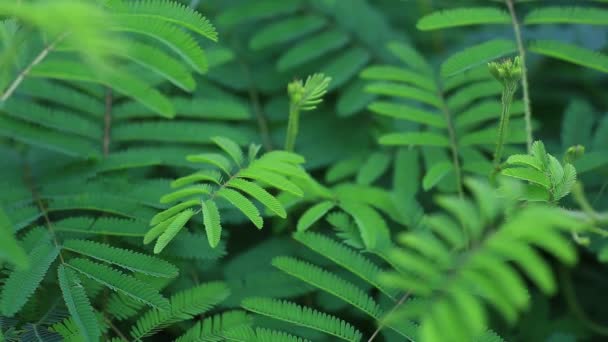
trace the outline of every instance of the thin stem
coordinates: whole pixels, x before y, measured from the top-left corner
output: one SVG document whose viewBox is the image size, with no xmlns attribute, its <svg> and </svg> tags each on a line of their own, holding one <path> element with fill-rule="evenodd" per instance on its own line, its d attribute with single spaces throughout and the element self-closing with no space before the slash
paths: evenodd
<svg viewBox="0 0 608 342">
<path fill-rule="evenodd" d="M 129 341 L 125 335 L 117 328 L 109 318 L 104 316 L 104 318 L 109 327 L 123 340 L 125 341 Z"/>
<path fill-rule="evenodd" d="M 387 315 L 388 316 L 392 314 L 394 312 L 409 298 L 410 294 L 409 292 L 406 292 L 400 299 L 393 307 L 389 312 Z M 381 321 L 378 327 L 370 337 L 367 342 L 372 342 L 378 335 L 384 327 L 386 325 L 384 321 Z"/>
<path fill-rule="evenodd" d="M 24 172 L 23 177 L 24 181 L 29 188 L 32 195 L 33 200 L 42 214 L 46 225 L 56 247 L 61 247 L 58 241 L 50 219 L 49 219 L 47 211 L 42 202 L 39 194 L 33 182 L 30 168 L 29 164 L 25 163 L 24 168 Z M 59 257 L 62 264 L 65 263 L 60 248 L 59 253 Z"/>
<path fill-rule="evenodd" d="M 500 172 L 500 168 L 504 146 L 508 134 L 508 130 L 510 115 L 510 109 L 513 99 L 513 97 L 517 88 L 515 84 L 508 84 L 508 83 L 504 85 L 502 96 L 502 110 L 500 119 L 498 139 L 494 156 L 494 173 Z"/>
<path fill-rule="evenodd" d="M 46 57 L 54 48 L 60 41 L 64 39 L 67 34 L 68 33 L 64 33 L 47 46 L 36 56 L 32 62 L 21 71 L 0 97 L 0 102 L 6 101 L 14 92 L 20 84 L 35 66 L 42 62 Z"/>
<path fill-rule="evenodd" d="M 591 330 L 599 335 L 608 336 L 608 327 L 599 324 L 593 321 L 589 318 L 587 314 L 579 303 L 577 299 L 575 290 L 572 281 L 570 273 L 564 266 L 561 265 L 559 275 L 560 275 L 563 292 L 564 297 L 568 306 L 574 315 L 586 326 Z"/>
<path fill-rule="evenodd" d="M 522 74 L 521 81 L 523 93 L 524 107 L 525 114 L 526 136 L 528 154 L 530 153 L 532 148 L 533 138 L 532 124 L 531 119 L 532 115 L 527 72 L 526 61 L 526 54 L 524 46 L 520 27 L 515 10 L 513 0 L 505 0 L 510 13 L 518 50 L 521 61 L 521 68 Z"/>
<path fill-rule="evenodd" d="M 264 148 L 268 151 L 272 151 L 273 149 L 272 138 L 271 140 L 270 135 L 268 123 L 261 106 L 260 103 L 259 95 L 256 88 L 253 85 L 253 78 L 247 64 L 242 61 L 240 63 L 243 71 L 248 81 L 251 85 L 248 89 L 248 93 L 250 101 L 253 107 L 255 113 L 258 126 Z"/>
<path fill-rule="evenodd" d="M 439 93 L 439 96 L 442 102 L 442 109 L 446 121 L 450 144 L 450 148 L 455 171 L 458 193 L 461 198 L 464 196 L 463 186 L 462 171 L 459 157 L 458 148 L 458 144 L 455 131 L 451 112 L 445 101 L 442 93 Z"/>
<path fill-rule="evenodd" d="M 106 158 L 109 153 L 111 128 L 112 118 L 111 114 L 112 108 L 113 97 L 112 96 L 112 91 L 109 87 L 106 92 L 105 101 L 104 125 L 103 153 Z"/>
<path fill-rule="evenodd" d="M 299 110 L 298 105 L 290 104 L 288 124 L 286 137 L 285 144 L 285 150 L 290 152 L 294 151 L 296 139 L 297 138 L 299 122 Z"/>
<path fill-rule="evenodd" d="M 584 192 L 583 184 L 578 180 L 574 185 L 572 189 L 572 194 L 575 200 L 580 207 L 587 216 L 592 219 L 594 223 L 598 221 L 599 217 L 598 213 L 595 211 L 589 202 Z"/>
</svg>

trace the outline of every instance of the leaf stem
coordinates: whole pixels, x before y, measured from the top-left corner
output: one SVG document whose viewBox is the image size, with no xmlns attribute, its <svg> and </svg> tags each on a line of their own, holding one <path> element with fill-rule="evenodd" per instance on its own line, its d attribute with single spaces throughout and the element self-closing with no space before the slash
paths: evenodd
<svg viewBox="0 0 608 342">
<path fill-rule="evenodd" d="M 446 121 L 450 144 L 450 148 L 455 171 L 456 180 L 458 193 L 461 199 L 464 195 L 462 173 L 458 150 L 458 144 L 455 131 L 451 112 L 445 101 L 445 98 L 441 92 L 439 94 L 441 101 L 442 110 Z"/>
<path fill-rule="evenodd" d="M 410 292 L 406 292 L 400 299 L 393 307 L 389 312 L 387 315 L 388 316 L 395 312 L 410 296 Z M 386 325 L 384 321 L 381 321 L 378 327 L 370 337 L 367 342 L 371 342 L 374 340 L 384 327 Z"/>
<path fill-rule="evenodd" d="M 507 135 L 508 135 L 508 129 L 510 117 L 510 109 L 513 99 L 513 97 L 517 89 L 516 84 L 511 83 L 507 82 L 503 88 L 501 103 L 502 103 L 502 109 L 499 126 L 498 138 L 495 152 L 494 157 L 494 173 L 500 172 L 502 156 Z"/>
<path fill-rule="evenodd" d="M 239 62 L 250 86 L 248 88 L 248 93 L 249 99 L 254 111 L 256 118 L 259 132 L 261 136 L 263 146 L 268 152 L 273 150 L 272 138 L 271 140 L 268 123 L 264 113 L 261 107 L 260 102 L 258 91 L 255 87 L 254 80 L 252 76 L 248 65 L 243 60 L 239 60 Z"/>
<path fill-rule="evenodd" d="M 67 36 L 67 32 L 61 35 L 50 44 L 45 47 L 34 59 L 32 62 L 21 71 L 0 97 L 0 102 L 6 101 L 14 92 L 20 84 L 31 71 L 33 67 L 34 67 L 43 61 L 46 57 L 54 48 L 57 44 Z"/>
<path fill-rule="evenodd" d="M 106 158 L 109 154 L 110 138 L 112 118 L 111 114 L 113 98 L 112 91 L 109 87 L 106 91 L 105 102 L 104 125 L 103 153 Z"/>
<path fill-rule="evenodd" d="M 294 150 L 299 127 L 299 109 L 297 105 L 292 103 L 291 105 L 290 103 L 289 114 L 287 132 L 285 143 L 285 150 L 289 152 L 293 152 Z"/>
<path fill-rule="evenodd" d="M 599 324 L 591 320 L 578 301 L 576 295 L 576 291 L 572 281 L 570 272 L 562 265 L 559 270 L 559 278 L 560 276 L 563 291 L 563 295 L 569 308 L 576 318 L 588 328 L 597 334 L 604 336 L 608 336 L 608 327 Z"/>
<path fill-rule="evenodd" d="M 525 115 L 526 135 L 527 149 L 529 154 L 531 151 L 533 140 L 533 135 L 531 117 L 532 117 L 530 96 L 529 91 L 528 79 L 526 63 L 526 54 L 524 46 L 520 27 L 515 10 L 513 0 L 505 0 L 511 17 L 519 55 L 521 60 L 521 66 L 522 74 L 521 81 L 523 93 L 524 107 Z"/>
</svg>

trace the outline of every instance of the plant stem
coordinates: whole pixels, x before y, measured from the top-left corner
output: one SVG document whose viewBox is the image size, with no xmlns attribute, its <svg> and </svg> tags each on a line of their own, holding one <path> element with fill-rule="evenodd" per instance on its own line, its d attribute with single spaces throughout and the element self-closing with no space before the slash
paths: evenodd
<svg viewBox="0 0 608 342">
<path fill-rule="evenodd" d="M 112 119 L 111 115 L 113 98 L 112 97 L 112 91 L 109 87 L 106 91 L 105 103 L 104 124 L 104 131 L 103 150 L 103 154 L 107 157 L 109 153 L 110 140 L 111 126 Z"/>
<path fill-rule="evenodd" d="M 248 93 L 250 101 L 253 107 L 254 113 L 255 113 L 259 131 L 262 139 L 262 143 L 264 147 L 268 152 L 273 150 L 272 138 L 271 140 L 268 123 L 262 109 L 260 104 L 259 95 L 254 85 L 253 78 L 250 70 L 248 66 L 244 61 L 240 61 L 241 66 L 248 80 L 251 85 L 248 89 Z"/>
<path fill-rule="evenodd" d="M 294 152 L 295 144 L 298 132 L 299 120 L 299 109 L 297 105 L 291 104 L 290 105 L 288 122 L 287 133 L 285 143 L 285 150 L 289 152 Z"/>
<path fill-rule="evenodd" d="M 521 30 L 517 18 L 514 6 L 513 0 L 505 0 L 510 13 L 518 50 L 521 61 L 522 74 L 521 81 L 523 94 L 525 117 L 526 133 L 527 149 L 529 154 L 531 151 L 533 140 L 533 135 L 531 118 L 532 116 L 528 82 L 526 62 L 526 54 L 522 38 Z"/>
<path fill-rule="evenodd" d="M 562 265 L 559 270 L 563 292 L 564 297 L 568 306 L 573 314 L 577 318 L 588 328 L 597 334 L 605 336 L 608 336 L 608 327 L 599 324 L 591 320 L 579 303 L 576 296 L 576 292 L 571 277 L 570 272 Z"/>
<path fill-rule="evenodd" d="M 508 130 L 510 115 L 510 109 L 513 99 L 513 97 L 517 88 L 516 84 L 510 84 L 508 83 L 504 85 L 502 95 L 502 109 L 499 127 L 499 131 L 497 144 L 494 156 L 494 174 L 500 171 L 500 166 L 506 138 L 508 134 Z"/>
<path fill-rule="evenodd" d="M 410 293 L 408 292 L 406 292 L 389 312 L 387 316 L 391 314 L 396 310 L 410 297 Z M 385 324 L 384 322 L 381 322 L 378 327 L 370 337 L 367 342 L 372 342 L 377 336 L 381 331 L 384 328 Z"/>
<path fill-rule="evenodd" d="M 67 33 L 63 33 L 65 34 L 60 35 L 57 39 L 47 46 L 36 56 L 32 62 L 21 71 L 0 97 L 0 102 L 6 101 L 14 92 L 20 84 L 34 67 L 43 61 L 46 57 L 54 48 L 60 41 L 64 39 Z"/>
<path fill-rule="evenodd" d="M 444 99 L 443 93 L 439 93 L 439 96 L 442 100 L 442 109 L 446 121 L 450 144 L 450 148 L 455 171 L 456 180 L 458 193 L 461 198 L 464 196 L 463 185 L 462 172 L 459 157 L 457 140 L 452 118 L 451 112 Z"/>
</svg>

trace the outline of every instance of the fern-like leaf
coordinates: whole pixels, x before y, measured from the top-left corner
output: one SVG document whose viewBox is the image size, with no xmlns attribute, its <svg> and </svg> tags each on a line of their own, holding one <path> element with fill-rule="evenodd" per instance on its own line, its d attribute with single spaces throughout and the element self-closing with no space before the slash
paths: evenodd
<svg viewBox="0 0 608 342">
<path fill-rule="evenodd" d="M 567 7 L 553 6 L 549 6 L 536 9 L 530 12 L 524 19 L 524 24 L 528 25 L 541 24 L 576 24 L 599 25 L 608 25 L 608 12 L 606 9 L 589 7 L 581 7 L 571 6 Z"/>
<path fill-rule="evenodd" d="M 573 45 L 572 44 L 549 40 L 540 40 L 530 43 L 529 50 L 536 53 L 565 61 L 604 72 L 608 72 L 608 58 L 605 54 Z"/>
<path fill-rule="evenodd" d="M 154 253 L 157 254 L 161 252 L 177 234 L 186 224 L 189 220 L 195 213 L 193 209 L 188 209 L 175 216 L 175 217 L 166 227 L 162 233 L 159 237 L 154 247 Z"/>
<path fill-rule="evenodd" d="M 303 83 L 300 79 L 289 84 L 288 91 L 293 105 L 300 110 L 314 110 L 318 104 L 322 102 L 323 95 L 326 93 L 331 79 L 323 74 L 314 74 L 308 77 Z"/>
<path fill-rule="evenodd" d="M 144 1 L 132 1 L 126 2 L 127 6 L 117 8 L 117 13 L 125 13 L 131 16 L 155 18 L 159 19 L 181 26 L 199 34 L 213 41 L 218 41 L 217 32 L 211 23 L 199 13 L 193 10 L 187 6 L 174 1 L 164 0 L 146 0 Z"/>
<path fill-rule="evenodd" d="M 44 241 L 35 247 L 28 255 L 29 262 L 31 266 L 27 269 L 17 270 L 12 271 L 3 286 L 0 301 L 0 308 L 3 315 L 10 317 L 19 312 L 38 287 L 48 270 L 59 254 L 59 249 L 51 244 L 47 241 Z"/>
<path fill-rule="evenodd" d="M 335 203 L 328 201 L 323 201 L 311 207 L 304 212 L 298 221 L 297 226 L 297 231 L 301 232 L 305 231 L 316 222 L 328 213 L 331 209 L 335 207 Z"/>
<path fill-rule="evenodd" d="M 7 216 L 2 208 L 0 206 L 0 261 L 6 260 L 16 265 L 17 269 L 22 270 L 26 269 L 29 265 L 29 261 L 26 253 L 16 240 L 13 232 L 14 230 Z"/>
<path fill-rule="evenodd" d="M 243 311 L 230 311 L 212 316 L 199 321 L 176 340 L 176 342 L 219 342 L 226 337 L 226 332 L 236 329 L 249 326 L 252 320 L 250 316 Z"/>
<path fill-rule="evenodd" d="M 221 236 L 222 229 L 219 210 L 213 200 L 207 200 L 202 203 L 202 211 L 205 230 L 207 234 L 208 241 L 211 247 L 215 248 L 219 243 Z"/>
<path fill-rule="evenodd" d="M 82 284 L 76 273 L 72 270 L 60 265 L 58 269 L 58 278 L 60 287 L 62 291 L 64 300 L 72 318 L 77 326 L 84 341 L 91 342 L 95 342 L 99 340 L 101 333 L 94 310 L 85 292 Z"/>
<path fill-rule="evenodd" d="M 153 334 L 160 329 L 169 325 L 182 321 L 190 319 L 209 310 L 224 300 L 231 293 L 225 283 L 221 282 L 211 282 L 177 293 L 171 297 L 169 309 L 161 311 L 154 309 L 150 310 L 138 319 L 131 331 L 131 336 L 137 340 Z"/>
<path fill-rule="evenodd" d="M 252 182 L 237 178 L 235 178 L 226 183 L 226 186 L 234 188 L 239 190 L 249 195 L 257 200 L 264 205 L 264 206 L 277 215 L 282 218 L 285 218 L 287 214 L 283 206 L 278 200 L 278 199 L 269 193 L 264 189 L 258 185 Z"/>
<path fill-rule="evenodd" d="M 110 267 L 87 260 L 78 258 L 69 261 L 66 265 L 93 280 L 115 291 L 125 295 L 152 307 L 162 310 L 168 310 L 170 306 L 169 301 L 148 285 L 141 281 L 133 277 L 124 274 Z"/>
<path fill-rule="evenodd" d="M 381 272 L 380 268 L 362 255 L 357 251 L 350 248 L 340 243 L 320 234 L 307 232 L 309 233 L 298 233 L 294 234 L 294 238 L 298 241 L 317 253 L 327 258 L 356 275 L 371 285 L 378 289 L 393 300 L 395 293 L 381 284 L 377 281 L 378 276 Z"/>
<path fill-rule="evenodd" d="M 244 299 L 241 305 L 245 309 L 256 313 L 316 330 L 318 330 L 343 340 L 356 342 L 361 340 L 362 334 L 358 331 L 350 324 L 336 317 L 318 311 L 310 308 L 301 306 L 291 302 L 266 298 L 256 297 Z"/>
<path fill-rule="evenodd" d="M 241 327 L 229 331 L 226 335 L 226 340 L 236 342 L 312 342 L 309 340 L 301 338 L 282 331 L 273 330 L 262 328 Z"/>
<path fill-rule="evenodd" d="M 125 249 L 118 248 L 105 244 L 87 240 L 68 240 L 63 243 L 63 249 L 69 250 L 80 254 L 124 268 L 134 272 L 138 272 L 154 276 L 172 278 L 178 276 L 178 269 L 171 264 L 161 259 Z"/>
<path fill-rule="evenodd" d="M 516 43 L 511 40 L 499 39 L 493 39 L 468 48 L 453 55 L 443 62 L 441 66 L 441 74 L 445 77 L 449 77 L 467 70 L 513 53 L 517 51 Z"/>
<path fill-rule="evenodd" d="M 237 191 L 230 189 L 226 188 L 222 188 L 217 192 L 217 196 L 225 199 L 228 201 L 238 209 L 260 230 L 263 226 L 263 220 L 256 206 L 247 198 Z"/>
<path fill-rule="evenodd" d="M 488 24 L 507 24 L 511 23 L 510 16 L 505 11 L 489 7 L 475 7 L 473 8 L 462 8 L 439 11 L 429 14 L 420 19 L 417 24 L 417 28 L 424 31 L 441 29 L 453 27 L 464 26 Z"/>
<path fill-rule="evenodd" d="M 297 259 L 289 257 L 277 257 L 273 259 L 272 264 L 284 272 L 337 297 L 352 305 L 370 316 L 374 318 L 379 318 L 381 313 L 380 308 L 376 302 L 363 291 L 351 283 L 333 274 L 307 262 L 301 261 Z"/>
</svg>

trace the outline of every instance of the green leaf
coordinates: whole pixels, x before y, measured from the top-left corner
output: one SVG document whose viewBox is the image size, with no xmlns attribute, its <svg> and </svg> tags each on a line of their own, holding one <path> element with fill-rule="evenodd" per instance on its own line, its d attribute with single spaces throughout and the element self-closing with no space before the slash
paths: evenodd
<svg viewBox="0 0 608 342">
<path fill-rule="evenodd" d="M 199 321 L 181 336 L 174 341 L 177 342 L 186 342 L 211 341 L 220 340 L 225 337 L 228 331 L 250 326 L 252 320 L 250 316 L 243 311 L 230 311 L 208 317 Z"/>
<path fill-rule="evenodd" d="M 376 83 L 371 83 L 365 87 L 365 91 L 372 94 L 395 97 L 419 101 L 423 103 L 428 104 L 440 109 L 442 108 L 442 104 L 440 98 L 434 93 L 418 88 L 397 83 L 387 82 L 378 82 Z"/>
<path fill-rule="evenodd" d="M 344 32 L 336 30 L 331 30 L 312 36 L 312 37 L 300 42 L 280 56 L 277 62 L 277 69 L 280 71 L 284 71 L 295 68 L 322 56 L 328 53 L 339 49 L 348 43 L 350 37 Z"/>
<path fill-rule="evenodd" d="M 152 307 L 162 310 L 168 310 L 170 306 L 168 300 L 158 293 L 158 291 L 145 283 L 133 277 L 124 274 L 110 267 L 84 259 L 79 258 L 70 260 L 66 265 L 95 281 L 115 291 Z"/>
<path fill-rule="evenodd" d="M 63 245 L 63 249 L 69 250 L 80 254 L 124 268 L 134 272 L 138 272 L 158 277 L 175 278 L 178 274 L 178 269 L 171 264 L 161 259 L 125 249 L 117 248 L 106 244 L 85 240 L 66 240 Z"/>
<path fill-rule="evenodd" d="M 268 192 L 263 188 L 256 184 L 242 179 L 234 178 L 227 182 L 226 186 L 234 188 L 239 190 L 249 195 L 257 200 L 264 205 L 264 206 L 277 215 L 282 218 L 285 218 L 287 214 L 283 206 L 280 201 Z"/>
<path fill-rule="evenodd" d="M 374 101 L 368 107 L 368 109 L 376 114 L 410 121 L 427 125 L 432 127 L 445 128 L 446 124 L 445 120 L 441 114 L 404 104 L 385 101 Z"/>
<path fill-rule="evenodd" d="M 256 206 L 248 199 L 244 196 L 238 192 L 234 190 L 226 188 L 222 188 L 217 192 L 217 196 L 224 198 L 238 209 L 260 230 L 263 226 L 263 220 Z"/>
<path fill-rule="evenodd" d="M 161 252 L 171 241 L 179 232 L 186 224 L 195 213 L 193 209 L 188 209 L 175 216 L 167 226 L 159 237 L 154 247 L 154 253 L 157 254 Z"/>
<path fill-rule="evenodd" d="M 542 24 L 577 24 L 600 25 L 608 25 L 608 10 L 600 8 L 570 6 L 566 7 L 554 6 L 549 6 L 536 9 L 532 11 L 525 17 L 523 22 L 527 25 Z"/>
<path fill-rule="evenodd" d="M 140 340 L 145 337 L 152 335 L 156 332 L 170 325 L 183 321 L 191 319 L 210 310 L 229 296 L 230 291 L 226 284 L 222 282 L 209 282 L 197 286 L 177 293 L 170 298 L 170 309 L 161 311 L 156 309 L 152 309 L 141 316 L 137 321 L 131 330 L 130 334 L 136 340 Z"/>
<path fill-rule="evenodd" d="M 426 146 L 449 147 L 450 143 L 448 138 L 440 134 L 428 132 L 410 132 L 406 133 L 393 133 L 380 136 L 379 143 L 383 145 L 398 146 Z"/>
<path fill-rule="evenodd" d="M 507 159 L 506 163 L 511 165 L 528 166 L 533 168 L 539 171 L 542 171 L 544 166 L 538 162 L 538 161 L 534 156 L 528 155 L 512 155 Z"/>
<path fill-rule="evenodd" d="M 389 65 L 374 65 L 365 69 L 360 73 L 360 77 L 367 80 L 386 81 L 393 81 L 406 83 L 431 91 L 437 91 L 437 86 L 434 80 L 427 75 L 422 74 L 402 68 Z"/>
<path fill-rule="evenodd" d="M 127 14 L 131 16 L 159 19 L 188 29 L 213 41 L 218 41 L 217 33 L 211 23 L 199 13 L 191 8 L 183 4 L 177 2 L 165 0 L 150 0 L 148 1 L 132 1 L 124 2 L 125 6 L 117 6 L 117 12 Z"/>
<path fill-rule="evenodd" d="M 188 155 L 186 159 L 190 162 L 196 163 L 200 163 L 209 164 L 217 167 L 221 170 L 226 174 L 229 175 L 232 168 L 232 164 L 227 158 L 220 154 L 214 153 L 203 153 L 205 154 Z"/>
<path fill-rule="evenodd" d="M 244 157 L 241 149 L 239 145 L 230 139 L 223 137 L 212 137 L 212 141 L 231 157 L 234 162 L 239 166 L 243 163 Z"/>
<path fill-rule="evenodd" d="M 16 265 L 18 270 L 25 270 L 29 265 L 28 257 L 26 253 L 16 240 L 13 232 L 14 230 L 10 222 L 3 209 L 0 206 L 0 261 L 5 260 Z"/>
<path fill-rule="evenodd" d="M 416 25 L 419 30 L 427 31 L 454 27 L 475 25 L 492 24 L 511 24 L 511 19 L 509 14 L 502 10 L 490 7 L 474 7 L 470 8 L 462 8 L 438 11 L 427 15 L 420 19 Z"/>
<path fill-rule="evenodd" d="M 161 212 L 160 212 L 153 217 L 150 222 L 150 225 L 154 226 L 159 224 L 164 221 L 169 219 L 186 209 L 200 204 L 200 200 L 194 199 L 180 203 Z"/>
<path fill-rule="evenodd" d="M 190 175 L 178 178 L 171 182 L 171 188 L 178 188 L 187 185 L 199 182 L 206 181 L 214 183 L 218 185 L 220 184 L 221 177 L 220 173 L 214 170 L 204 170 L 197 172 Z"/>
<path fill-rule="evenodd" d="M 199 185 L 191 186 L 172 192 L 161 197 L 160 202 L 164 204 L 166 203 L 170 203 L 182 200 L 185 198 L 196 196 L 209 195 L 211 192 L 211 188 L 208 184 Z"/>
<path fill-rule="evenodd" d="M 338 205 L 353 218 L 358 228 L 363 242 L 368 250 L 375 250 L 385 248 L 390 244 L 390 240 L 389 231 L 386 223 L 380 214 L 372 207 L 363 203 L 352 201 L 343 201 Z"/>
<path fill-rule="evenodd" d="M 551 187 L 551 183 L 548 177 L 543 173 L 537 170 L 528 168 L 507 168 L 502 171 L 501 174 L 511 177 L 531 182 L 542 186 L 548 189 Z"/>
<path fill-rule="evenodd" d="M 464 50 L 452 55 L 441 64 L 441 74 L 445 77 L 450 77 L 465 71 L 507 55 L 517 52 L 517 48 L 515 42 L 511 40 L 499 39 L 495 39 L 473 46 L 469 47 Z"/>
<path fill-rule="evenodd" d="M 369 185 L 371 184 L 384 174 L 390 165 L 391 161 L 391 157 L 388 153 L 380 152 L 376 152 L 371 154 L 367 160 L 361 165 L 358 174 L 357 172 L 356 183 L 364 185 Z"/>
<path fill-rule="evenodd" d="M 255 313 L 323 332 L 343 340 L 356 342 L 361 340 L 362 334 L 350 324 L 336 317 L 318 311 L 311 308 L 301 306 L 291 302 L 259 297 L 245 298 L 240 306 Z"/>
<path fill-rule="evenodd" d="M 0 308 L 3 315 L 10 317 L 14 316 L 25 305 L 29 298 L 36 290 L 47 273 L 49 268 L 59 254 L 59 249 L 46 241 L 38 245 L 29 253 L 28 257 L 30 265 L 29 269 L 15 270 L 10 273 L 4 284 L 0 298 Z"/>
<path fill-rule="evenodd" d="M 423 179 L 423 190 L 428 191 L 438 184 L 442 179 L 452 171 L 453 171 L 453 167 L 452 163 L 448 162 L 442 162 L 435 164 L 428 170 Z"/>
<path fill-rule="evenodd" d="M 307 15 L 305 16 L 298 16 L 293 18 L 289 18 L 267 25 L 255 33 L 249 42 L 249 46 L 254 50 L 261 50 L 276 45 L 289 42 L 296 39 L 314 32 L 320 29 L 326 25 L 327 21 L 324 17 L 312 15 Z"/>
<path fill-rule="evenodd" d="M 298 241 L 317 253 L 330 260 L 352 273 L 379 290 L 391 299 L 395 300 L 395 292 L 387 288 L 377 281 L 381 270 L 377 265 L 369 260 L 357 250 L 351 249 L 342 243 L 320 234 L 309 232 L 305 233 L 299 232 L 294 234 L 294 238 Z"/>
<path fill-rule="evenodd" d="M 297 231 L 301 232 L 305 231 L 329 212 L 335 205 L 332 201 L 324 201 L 319 203 L 318 203 L 306 210 L 299 219 L 297 223 Z"/>
<path fill-rule="evenodd" d="M 152 88 L 144 81 L 123 70 L 116 70 L 104 72 L 103 74 L 95 74 L 83 64 L 78 63 L 65 60 L 47 59 L 33 68 L 29 75 L 36 77 L 52 78 L 56 79 L 100 83 L 106 85 L 119 92 L 136 100 L 155 112 L 165 117 L 171 118 L 175 116 L 175 112 L 171 103 L 168 99 L 155 89 Z"/>
<path fill-rule="evenodd" d="M 345 301 L 373 318 L 377 319 L 380 317 L 381 311 L 377 303 L 363 291 L 351 283 L 319 267 L 304 261 L 289 257 L 275 257 L 272 261 L 272 265 L 286 273 L 302 280 Z"/>
<path fill-rule="evenodd" d="M 67 268 L 63 265 L 58 266 L 58 275 L 59 285 L 63 294 L 63 298 L 70 314 L 80 332 L 81 337 L 86 341 L 95 342 L 100 340 L 101 333 L 95 312 L 86 294 L 81 281 L 73 270 Z"/>
<path fill-rule="evenodd" d="M 605 54 L 573 45 L 572 44 L 549 40 L 540 40 L 530 43 L 529 47 L 529 51 L 579 65 L 603 72 L 608 72 L 608 58 Z"/>
<path fill-rule="evenodd" d="M 207 59 L 203 50 L 191 35 L 177 26 L 171 24 L 159 17 L 143 17 L 121 14 L 115 15 L 116 23 L 112 29 L 122 32 L 128 32 L 150 37 L 151 38 L 157 40 L 166 46 L 179 56 L 195 70 L 200 73 L 206 72 L 208 67 L 207 63 Z"/>
<path fill-rule="evenodd" d="M 205 230 L 207 234 L 208 241 L 211 247 L 216 248 L 221 238 L 221 233 L 222 229 L 219 210 L 213 200 L 208 200 L 203 202 L 202 203 L 202 212 Z"/>
</svg>

